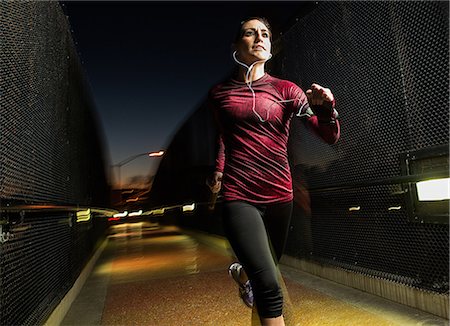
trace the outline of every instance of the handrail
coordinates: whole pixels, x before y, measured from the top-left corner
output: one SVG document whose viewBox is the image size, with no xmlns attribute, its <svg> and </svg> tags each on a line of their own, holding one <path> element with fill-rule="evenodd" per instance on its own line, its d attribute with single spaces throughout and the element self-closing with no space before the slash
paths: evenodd
<svg viewBox="0 0 450 326">
<path fill-rule="evenodd" d="M 78 211 L 90 209 L 91 212 L 98 213 L 102 214 L 106 216 L 111 216 L 119 212 L 118 210 L 107 208 L 90 207 L 84 206 L 77 206 L 55 205 L 37 204 L 35 205 L 18 205 L 4 206 L 0 207 L 0 212 L 33 212 L 40 211 L 44 212 L 55 211 Z"/>
</svg>

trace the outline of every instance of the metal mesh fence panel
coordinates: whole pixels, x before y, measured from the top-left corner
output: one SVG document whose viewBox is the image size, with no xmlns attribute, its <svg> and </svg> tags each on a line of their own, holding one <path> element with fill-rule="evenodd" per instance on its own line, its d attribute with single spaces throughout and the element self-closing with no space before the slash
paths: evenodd
<svg viewBox="0 0 450 326">
<path fill-rule="evenodd" d="M 44 213 L 25 213 L 15 213 L 3 214 L 3 218 L 8 221 L 8 225 L 2 225 L 2 241 L 0 241 L 0 308 L 0 325 L 31 325 L 42 324 L 48 317 L 73 284 L 94 248 L 98 239 L 103 233 L 106 226 L 106 220 L 98 217 L 85 222 L 77 223 L 74 214 L 68 212 Z"/>
<path fill-rule="evenodd" d="M 97 122 L 84 74 L 70 36 L 67 20 L 57 2 L 1 2 L 1 27 L 2 50 L 0 54 L 2 74 L 0 81 L 0 197 L 4 205 L 8 202 L 40 202 L 66 204 L 88 205 L 97 199 L 97 205 L 106 203 L 105 192 L 106 192 L 105 163 L 102 140 L 98 131 Z M 96 182 L 97 187 L 89 187 Z"/>
<path fill-rule="evenodd" d="M 440 293 L 446 293 L 448 289 L 448 256 L 444 256 L 448 251 L 448 235 L 444 226 L 437 224 L 423 224 L 410 222 L 404 209 L 396 209 L 406 204 L 401 196 L 391 196 L 400 187 L 391 185 L 367 187 L 343 191 L 339 190 L 311 194 L 311 208 L 312 216 L 307 216 L 298 206 L 294 213 L 289 247 L 287 252 L 292 255 L 306 258 L 361 273 Z M 356 207 L 357 204 L 362 210 L 349 211 L 349 207 Z"/>
<path fill-rule="evenodd" d="M 0 245 L 1 256 L 0 269 L 2 283 L 0 320 L 2 325 L 12 325 L 35 324 L 42 321 L 43 314 L 49 312 L 47 307 L 52 305 L 55 300 L 60 300 L 58 291 L 53 291 L 69 285 L 68 278 L 70 263 L 69 257 L 70 247 L 70 223 L 68 216 L 39 216 L 34 213 L 31 220 L 26 219 L 17 224 L 10 227 L 9 232 L 14 236 Z"/>
<path fill-rule="evenodd" d="M 2 39 L 6 39 L 2 46 L 2 70 L 6 72 L 2 79 L 1 116 L 0 134 L 1 170 L 1 197 L 19 200 L 37 200 L 67 202 L 68 196 L 67 168 L 65 155 L 68 151 L 63 122 L 65 112 L 61 109 L 66 107 L 68 75 L 67 64 L 67 28 L 63 17 L 49 5 L 44 3 L 38 5 L 26 4 L 2 3 Z"/>
<path fill-rule="evenodd" d="M 74 216 L 78 207 L 109 207 L 109 198 L 103 142 L 91 95 L 69 31 L 69 26 L 58 2 L 0 2 L 0 164 L 0 325 L 31 325 L 42 324 L 71 287 L 93 251 L 98 240 L 102 237 L 107 226 L 103 218 L 95 216 L 85 222 L 77 222 Z M 35 209 L 47 207 L 45 211 Z M 58 205 L 66 207 L 57 210 Z"/>
<path fill-rule="evenodd" d="M 438 3 L 371 2 L 337 3 L 324 3 L 310 15 L 296 25 L 284 35 L 283 75 L 306 88 L 314 81 L 333 89 L 344 127 L 340 143 L 333 150 L 318 142 L 319 150 L 313 150 L 315 146 L 308 146 L 307 155 L 300 151 L 293 151 L 294 163 L 301 162 L 302 156 L 319 161 L 322 168 L 329 170 L 329 165 L 336 161 L 331 177 L 334 183 L 341 183 L 384 178 L 398 175 L 400 171 L 398 155 L 406 150 L 448 144 L 448 38 L 448 32 L 445 15 Z M 330 185 L 330 174 L 324 171 L 315 175 L 310 186 Z M 292 137 L 293 142 L 303 137 Z"/>
<path fill-rule="evenodd" d="M 448 5 L 437 2 L 381 2 L 323 2 L 310 14 L 302 19 L 283 35 L 283 53 L 278 59 L 279 74 L 299 84 L 306 90 L 313 81 L 330 88 L 335 95 L 342 125 L 341 140 L 336 144 L 329 147 L 307 132 L 300 121 L 293 121 L 290 142 L 291 163 L 295 166 L 294 183 L 303 184 L 304 190 L 297 193 L 297 201 L 311 202 L 310 211 L 297 205 L 286 253 L 299 257 L 310 259 L 427 290 L 443 293 L 448 292 L 448 224 L 412 223 L 407 213 L 403 187 L 391 180 L 402 176 L 401 160 L 404 153 L 443 146 L 448 147 L 449 96 L 448 29 Z M 351 188 L 345 185 L 359 184 Z"/>
</svg>

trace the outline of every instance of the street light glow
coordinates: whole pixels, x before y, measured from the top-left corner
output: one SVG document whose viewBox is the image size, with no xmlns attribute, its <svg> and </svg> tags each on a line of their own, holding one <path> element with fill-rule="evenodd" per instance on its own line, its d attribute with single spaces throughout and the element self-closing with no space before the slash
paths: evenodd
<svg viewBox="0 0 450 326">
<path fill-rule="evenodd" d="M 160 150 L 162 151 L 156 152 L 152 152 L 148 154 L 148 156 L 153 157 L 159 157 L 164 155 L 164 151 Z"/>
<path fill-rule="evenodd" d="M 161 157 L 164 155 L 164 151 L 160 150 L 159 152 L 148 152 L 136 154 L 129 157 L 116 164 L 112 165 L 112 167 L 116 167 L 118 171 L 119 188 L 122 189 L 121 174 L 121 167 L 140 157 L 144 156 L 153 157 Z"/>
</svg>

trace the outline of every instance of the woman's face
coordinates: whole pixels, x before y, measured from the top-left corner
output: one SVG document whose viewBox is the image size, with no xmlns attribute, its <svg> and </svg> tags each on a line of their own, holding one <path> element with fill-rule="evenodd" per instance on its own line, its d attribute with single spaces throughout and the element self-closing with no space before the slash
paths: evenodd
<svg viewBox="0 0 450 326">
<path fill-rule="evenodd" d="M 237 52 L 237 57 L 248 65 L 260 60 L 266 60 L 270 59 L 271 49 L 270 32 L 264 24 L 258 20 L 251 20 L 244 23 L 241 29 L 242 35 L 238 42 L 234 45 Z"/>
</svg>

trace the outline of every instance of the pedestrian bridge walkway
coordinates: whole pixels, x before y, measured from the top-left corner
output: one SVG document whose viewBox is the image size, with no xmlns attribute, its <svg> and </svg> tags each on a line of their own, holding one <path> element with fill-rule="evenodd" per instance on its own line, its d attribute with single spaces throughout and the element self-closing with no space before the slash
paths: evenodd
<svg viewBox="0 0 450 326">
<path fill-rule="evenodd" d="M 77 282 L 72 293 L 74 300 L 64 300 L 47 322 L 48 325 L 155 325 L 159 326 L 190 325 L 208 325 L 221 326 L 258 325 L 256 315 L 240 301 L 236 284 L 228 277 L 227 268 L 233 259 L 224 239 L 167 226 L 143 223 L 112 225 L 108 238 L 97 253 L 98 259 L 93 258 L 91 271 L 85 270 L 86 280 L 83 286 Z M 414 325 L 449 325 L 447 320 L 356 290 L 299 271 L 282 265 L 281 269 L 292 304 L 287 325 L 323 326 L 328 325 L 376 325 L 380 326 L 395 325 L 401 326 Z M 81 289 L 78 295 L 74 295 L 78 283 Z"/>
</svg>

